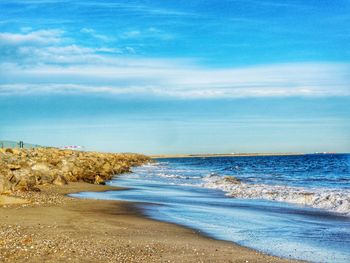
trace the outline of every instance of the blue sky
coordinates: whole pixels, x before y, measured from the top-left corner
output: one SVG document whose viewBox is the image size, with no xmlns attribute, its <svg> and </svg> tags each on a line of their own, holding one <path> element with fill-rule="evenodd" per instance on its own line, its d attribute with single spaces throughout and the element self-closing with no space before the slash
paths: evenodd
<svg viewBox="0 0 350 263">
<path fill-rule="evenodd" d="M 350 1 L 288 1 L 276 0 L 166 1 L 28 0 L 1 0 L 0 6 L 0 138 L 57 146 L 82 145 L 91 150 L 116 151 L 131 151 L 149 153 L 258 152 L 303 152 L 326 151 L 350 152 L 350 2 Z"/>
</svg>

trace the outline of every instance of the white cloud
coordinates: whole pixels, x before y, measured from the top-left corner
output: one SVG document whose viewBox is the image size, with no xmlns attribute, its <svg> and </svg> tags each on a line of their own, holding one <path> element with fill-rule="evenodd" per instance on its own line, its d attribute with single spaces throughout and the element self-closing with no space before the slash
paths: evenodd
<svg viewBox="0 0 350 263">
<path fill-rule="evenodd" d="M 121 2 L 116 2 L 94 1 L 79 1 L 74 4 L 81 6 L 88 6 L 93 8 L 97 8 L 116 9 L 136 13 L 139 15 L 150 15 L 178 17 L 189 16 L 194 16 L 194 14 L 192 13 L 182 11 L 173 9 L 168 9 L 164 8 L 154 7 L 148 4 L 145 5 L 137 3 L 133 3 L 129 1 Z"/>
<path fill-rule="evenodd" d="M 133 53 L 136 52 L 129 47 L 124 47 L 120 48 L 114 47 L 113 48 L 101 46 L 102 47 L 89 47 L 79 46 L 73 43 L 73 40 L 64 36 L 65 32 L 57 29 L 53 30 L 48 30 L 30 31 L 30 29 L 22 30 L 22 33 L 0 33 L 0 61 L 5 62 L 14 62 L 20 65 L 52 63 L 62 64 L 73 63 L 104 62 L 109 60 L 99 54 L 112 54 Z M 84 32 L 90 32 L 96 36 L 93 36 L 97 38 L 101 37 L 91 29 L 84 28 Z"/>
<path fill-rule="evenodd" d="M 89 34 L 92 37 L 96 39 L 101 40 L 107 42 L 112 40 L 113 39 L 105 35 L 97 33 L 94 29 L 88 28 L 82 28 L 81 31 L 83 33 Z"/>
<path fill-rule="evenodd" d="M 22 34 L 14 33 L 0 33 L 0 46 L 5 45 L 41 45 L 56 44 L 60 42 L 61 42 L 62 38 L 61 37 L 64 31 L 60 30 L 38 30 L 40 31 L 36 31 Z"/>
<path fill-rule="evenodd" d="M 128 53 L 133 54 L 137 53 L 136 52 L 134 48 L 132 47 L 127 46 L 126 48 L 125 46 L 125 49 Z"/>
<path fill-rule="evenodd" d="M 122 38 L 137 38 L 141 36 L 141 32 L 138 30 L 133 30 L 125 32 L 122 34 Z"/>
<path fill-rule="evenodd" d="M 180 10 L 164 8 L 156 7 L 151 6 L 153 5 L 147 4 L 134 3 L 131 1 L 124 1 L 120 2 L 116 1 L 93 1 L 65 0 L 11 0 L 12 3 L 24 5 L 51 5 L 60 4 L 64 3 L 73 6 L 83 8 L 87 7 L 93 9 L 93 8 L 106 9 L 110 10 L 115 9 L 136 13 L 138 15 L 152 15 L 172 17 L 195 16 L 195 14 L 187 12 Z"/>
<path fill-rule="evenodd" d="M 166 96 L 182 98 L 228 98 L 251 97 L 324 96 L 350 96 L 349 79 L 349 65 L 333 64 L 291 64 L 232 69 L 221 69 L 212 70 L 193 67 L 184 67 L 179 64 L 170 66 L 166 61 L 154 61 L 150 60 L 139 63 L 127 61 L 105 66 L 97 65 L 78 65 L 65 67 L 52 65 L 37 66 L 32 68 L 20 68 L 16 65 L 7 65 L 7 70 L 3 65 L 1 71 L 6 72 L 9 79 L 17 79 L 21 83 L 5 83 L 0 86 L 0 94 L 29 93 L 97 93 L 124 94 L 144 96 Z"/>
<path fill-rule="evenodd" d="M 169 40 L 174 39 L 174 35 L 167 33 L 162 30 L 158 29 L 154 27 L 150 27 L 142 30 L 132 30 L 122 33 L 120 37 L 123 39 L 143 39 L 150 38 L 164 40 Z"/>
<path fill-rule="evenodd" d="M 46 93 L 90 93 L 123 94 L 142 96 L 162 96 L 182 98 L 230 98 L 247 97 L 330 96 L 350 96 L 350 65 L 337 63 L 304 63 L 265 65 L 250 67 L 214 69 L 197 65 L 190 60 L 133 58 L 126 56 L 118 56 L 119 53 L 134 52 L 132 47 L 119 48 L 99 47 L 86 47 L 67 43 L 63 37 L 63 31 L 57 30 L 42 30 L 19 34 L 7 33 L 0 33 L 0 59 L 0 94 L 7 95 Z M 158 31 L 154 27 L 147 31 Z M 90 33 L 90 29 L 85 29 L 86 33 Z"/>
</svg>

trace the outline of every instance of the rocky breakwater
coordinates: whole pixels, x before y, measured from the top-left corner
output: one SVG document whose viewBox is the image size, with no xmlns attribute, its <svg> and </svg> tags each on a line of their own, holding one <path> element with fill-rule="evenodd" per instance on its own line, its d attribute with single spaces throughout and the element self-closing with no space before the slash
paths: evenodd
<svg viewBox="0 0 350 263">
<path fill-rule="evenodd" d="M 54 148 L 37 148 L 32 150 L 20 149 L 0 149 L 0 194 L 10 193 L 14 191 L 26 191 L 28 190 L 39 191 L 38 186 L 51 184 L 60 185 L 66 184 L 70 182 L 85 182 L 95 184 L 102 184 L 107 180 L 111 179 L 114 175 L 129 172 L 131 167 L 144 164 L 150 160 L 147 156 L 136 154 L 120 154 L 61 150 Z"/>
</svg>

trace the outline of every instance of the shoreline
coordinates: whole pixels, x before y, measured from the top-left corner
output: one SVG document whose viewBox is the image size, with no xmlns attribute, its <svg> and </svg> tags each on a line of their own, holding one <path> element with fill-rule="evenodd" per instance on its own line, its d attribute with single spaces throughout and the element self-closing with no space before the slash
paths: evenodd
<svg viewBox="0 0 350 263">
<path fill-rule="evenodd" d="M 4 237 L 0 242 L 0 261 L 9 262 L 37 262 L 45 260 L 49 262 L 155 262 L 297 262 L 295 261 L 272 256 L 226 241 L 221 241 L 202 234 L 198 231 L 181 226 L 148 218 L 132 202 L 70 198 L 68 194 L 80 192 L 93 192 L 113 190 L 120 190 L 124 188 L 84 183 L 70 183 L 66 185 L 41 187 L 41 192 L 23 192 L 20 197 L 29 199 L 32 203 L 26 204 L 0 206 L 0 234 Z M 43 196 L 46 201 L 38 202 L 38 196 Z"/>
<path fill-rule="evenodd" d="M 297 156 L 310 155 L 307 153 L 238 153 L 236 154 L 170 154 L 150 155 L 150 158 L 155 159 L 170 158 L 168 159 L 175 158 L 196 158 L 200 157 L 204 158 L 217 157 L 246 157 L 267 156 Z"/>
</svg>

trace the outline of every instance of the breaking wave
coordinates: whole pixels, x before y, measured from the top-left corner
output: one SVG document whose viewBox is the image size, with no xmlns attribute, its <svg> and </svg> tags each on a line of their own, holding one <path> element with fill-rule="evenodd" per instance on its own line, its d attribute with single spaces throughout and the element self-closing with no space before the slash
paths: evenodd
<svg viewBox="0 0 350 263">
<path fill-rule="evenodd" d="M 260 184 L 247 184 L 232 176 L 225 176 L 225 177 L 212 174 L 203 178 L 204 183 L 200 186 L 213 189 L 219 189 L 227 192 L 227 195 L 235 198 L 250 199 L 263 199 L 290 203 L 328 210 L 350 216 L 350 190 L 338 190 L 315 188 L 308 188 L 287 186 Z"/>
<path fill-rule="evenodd" d="M 163 173 L 158 173 L 157 176 L 165 178 L 170 178 L 185 179 L 198 179 L 201 178 L 197 176 L 193 176 L 181 175 L 177 174 Z"/>
</svg>

